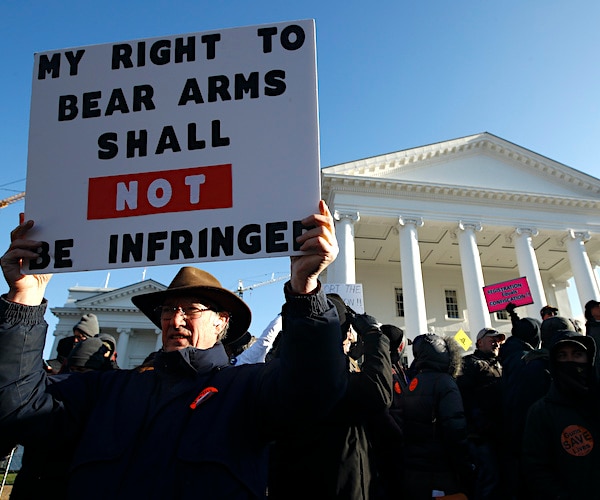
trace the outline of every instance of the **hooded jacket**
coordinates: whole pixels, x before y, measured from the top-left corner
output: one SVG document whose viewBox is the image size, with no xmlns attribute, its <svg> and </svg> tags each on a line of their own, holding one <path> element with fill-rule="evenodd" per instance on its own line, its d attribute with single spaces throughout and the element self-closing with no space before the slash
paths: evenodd
<svg viewBox="0 0 600 500">
<path fill-rule="evenodd" d="M 280 422 L 307 422 L 328 412 L 345 390 L 346 380 L 344 357 L 340 349 L 339 323 L 334 308 L 329 308 L 323 292 L 306 296 L 288 296 L 284 309 L 284 328 L 288 334 L 281 350 L 281 362 L 230 367 L 222 344 L 203 350 L 191 348 L 157 355 L 144 371 L 124 370 L 85 373 L 66 378 L 49 379 L 44 372 L 41 355 L 47 326 L 43 319 L 47 302 L 37 307 L 19 305 L 0 298 L 0 435 L 11 435 L 26 447 L 28 443 L 45 441 L 49 446 L 70 446 L 75 450 L 66 493 L 62 499 L 186 499 L 207 498 L 252 499 L 265 497 L 268 444 Z M 305 370 L 304 360 L 311 358 L 311 371 Z"/>
<path fill-rule="evenodd" d="M 458 475 L 468 466 L 467 429 L 462 400 L 455 378 L 460 371 L 461 359 L 458 345 L 453 339 L 426 333 L 415 338 L 413 346 L 415 376 L 410 382 L 408 391 L 401 398 L 403 424 L 405 481 L 411 481 L 411 470 L 425 472 L 432 477 L 436 475 L 441 478 L 438 483 L 417 486 L 428 490 L 437 489 L 451 493 L 458 491 Z"/>
<path fill-rule="evenodd" d="M 591 374 L 596 350 L 595 343 L 592 338 L 570 331 L 558 332 L 550 349 L 550 368 L 553 378 L 550 390 L 546 396 L 534 404 L 528 413 L 523 445 L 523 472 L 530 490 L 530 498 L 541 499 L 579 500 L 585 498 L 598 498 L 600 490 L 600 480 L 598 474 L 600 467 L 600 401 L 595 383 L 591 381 L 588 395 L 576 395 L 574 391 L 564 387 L 559 372 L 560 364 L 556 359 L 559 340 L 574 340 L 585 345 L 588 353 L 587 372 Z"/>
</svg>

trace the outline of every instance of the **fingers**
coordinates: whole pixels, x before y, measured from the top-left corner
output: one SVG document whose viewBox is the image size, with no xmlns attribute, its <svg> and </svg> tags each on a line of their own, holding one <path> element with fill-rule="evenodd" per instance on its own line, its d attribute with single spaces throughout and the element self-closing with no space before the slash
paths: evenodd
<svg viewBox="0 0 600 500">
<path fill-rule="evenodd" d="M 31 219 L 25 222 L 21 222 L 21 224 L 11 231 L 10 235 L 11 243 L 7 251 L 2 257 L 2 265 L 13 264 L 20 264 L 22 259 L 37 259 L 39 256 L 38 252 L 41 244 L 39 241 L 25 239 L 28 231 L 33 227 L 34 223 Z M 23 214 L 21 213 L 19 218 L 23 219 Z"/>
<path fill-rule="evenodd" d="M 19 239 L 12 242 L 8 250 L 1 259 L 4 261 L 14 262 L 22 259 L 37 259 L 39 255 L 40 242 L 29 240 L 23 240 Z"/>
<path fill-rule="evenodd" d="M 22 239 L 31 228 L 33 227 L 34 223 L 32 220 L 28 220 L 28 221 L 20 223 L 16 228 L 12 230 L 10 234 L 11 242 L 14 242 L 15 240 Z M 23 219 L 24 214 L 20 213 L 20 219 Z"/>
<path fill-rule="evenodd" d="M 322 199 L 319 204 L 319 214 L 313 214 L 305 218 L 301 221 L 304 226 L 310 228 L 301 235 L 297 237 L 296 241 L 301 244 L 300 250 L 305 251 L 319 247 L 324 244 L 327 246 L 337 246 L 337 241 L 335 237 L 335 227 L 333 218 L 325 202 Z"/>
</svg>

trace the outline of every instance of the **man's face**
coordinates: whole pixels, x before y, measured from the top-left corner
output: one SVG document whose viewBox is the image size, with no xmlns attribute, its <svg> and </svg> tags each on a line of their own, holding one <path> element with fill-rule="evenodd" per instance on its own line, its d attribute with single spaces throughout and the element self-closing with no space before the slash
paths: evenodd
<svg viewBox="0 0 600 500">
<path fill-rule="evenodd" d="M 499 335 L 495 336 L 486 336 L 481 339 L 477 342 L 477 348 L 484 353 L 492 353 L 497 356 L 499 353 L 499 349 L 504 340 L 502 336 Z"/>
<path fill-rule="evenodd" d="M 556 360 L 559 362 L 575 362 L 584 364 L 588 362 L 588 358 L 586 350 L 582 348 L 579 344 L 571 342 L 565 342 L 557 349 L 556 356 Z"/>
<path fill-rule="evenodd" d="M 213 347 L 217 341 L 218 335 L 227 325 L 229 318 L 226 313 L 218 313 L 196 299 L 183 297 L 167 299 L 162 307 L 161 319 L 163 350 L 167 352 L 183 349 L 187 347 L 193 347 L 201 349 L 207 349 Z"/>
<path fill-rule="evenodd" d="M 87 336 L 82 332 L 78 329 L 74 329 L 73 332 L 75 339 L 74 338 L 74 343 L 77 343 L 85 341 L 87 338 Z"/>
<path fill-rule="evenodd" d="M 596 320 L 600 320 L 600 304 L 598 304 L 593 307 L 590 310 L 592 317 Z"/>
<path fill-rule="evenodd" d="M 542 315 L 542 321 L 549 318 L 553 317 L 557 315 L 557 312 L 553 310 L 545 310 L 543 314 Z"/>
</svg>

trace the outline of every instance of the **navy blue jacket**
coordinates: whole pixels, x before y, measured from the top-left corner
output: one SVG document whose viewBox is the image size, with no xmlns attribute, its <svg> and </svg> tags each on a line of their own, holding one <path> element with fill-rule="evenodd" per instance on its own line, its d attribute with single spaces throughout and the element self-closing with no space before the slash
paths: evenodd
<svg viewBox="0 0 600 500">
<path fill-rule="evenodd" d="M 46 304 L 36 307 L 23 306 L 0 299 L 0 434 L 8 433 L 21 444 L 47 442 L 49 446 L 74 446 L 74 455 L 66 498 L 111 499 L 264 498 L 267 476 L 267 445 L 283 421 L 318 418 L 328 412 L 345 390 L 346 377 L 339 323 L 335 309 L 328 306 L 325 296 L 320 294 L 288 298 L 283 312 L 286 342 L 281 351 L 281 362 L 231 367 L 221 343 L 206 351 L 190 348 L 157 356 L 151 369 L 97 372 L 50 380 L 43 371 L 42 354 L 47 326 L 43 320 Z M 192 410 L 190 405 L 207 386 L 219 391 Z M 308 357 L 311 361 L 311 370 L 305 370 Z"/>
</svg>

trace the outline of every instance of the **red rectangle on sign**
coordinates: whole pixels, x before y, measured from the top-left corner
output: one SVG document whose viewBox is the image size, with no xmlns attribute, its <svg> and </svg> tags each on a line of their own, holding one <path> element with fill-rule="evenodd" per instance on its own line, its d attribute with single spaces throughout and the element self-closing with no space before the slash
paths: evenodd
<svg viewBox="0 0 600 500">
<path fill-rule="evenodd" d="M 139 173 L 105 177 L 89 178 L 87 220 L 118 218 L 163 213 L 203 210 L 232 207 L 232 181 L 231 164 L 197 167 L 185 169 Z"/>
<path fill-rule="evenodd" d="M 515 279 L 486 286 L 483 287 L 484 295 L 487 303 L 488 309 L 490 313 L 505 309 L 508 303 L 512 303 L 518 306 L 533 304 L 533 299 L 525 276 Z"/>
</svg>

